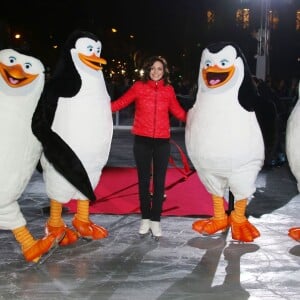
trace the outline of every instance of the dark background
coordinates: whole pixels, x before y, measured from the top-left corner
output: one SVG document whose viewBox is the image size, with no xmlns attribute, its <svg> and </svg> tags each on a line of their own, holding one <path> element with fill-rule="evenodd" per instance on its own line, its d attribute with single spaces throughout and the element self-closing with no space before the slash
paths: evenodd
<svg viewBox="0 0 300 300">
<path fill-rule="evenodd" d="M 1 48 L 20 43 L 31 49 L 42 61 L 45 65 L 52 68 L 58 57 L 60 46 L 73 30 L 79 28 L 91 31 L 98 35 L 103 45 L 102 56 L 110 62 L 114 59 L 125 61 L 132 72 L 135 67 L 139 67 L 146 56 L 156 54 L 165 56 L 169 62 L 174 73 L 178 72 L 192 80 L 196 80 L 201 53 L 204 47 L 211 42 L 225 40 L 237 42 L 246 53 L 250 44 L 249 36 L 252 29 L 260 26 L 261 18 L 260 11 L 263 0 L 121 0 L 109 1 L 83 0 L 21 1 L 17 1 L 1 3 L 0 20 Z M 273 77 L 292 77 L 299 76 L 300 31 L 296 31 L 296 9 L 300 10 L 300 0 L 271 0 L 271 7 L 279 16 L 278 28 L 271 30 L 270 59 L 270 72 Z M 235 18 L 236 9 L 245 7 L 250 8 L 250 24 L 246 29 L 236 22 Z M 207 9 L 212 9 L 215 13 L 215 20 L 214 24 L 207 24 Z M 22 32 L 22 40 L 15 41 L 12 36 L 15 31 Z M 118 29 L 117 33 L 110 32 L 112 27 Z M 53 49 L 53 45 L 58 45 L 57 49 Z"/>
</svg>

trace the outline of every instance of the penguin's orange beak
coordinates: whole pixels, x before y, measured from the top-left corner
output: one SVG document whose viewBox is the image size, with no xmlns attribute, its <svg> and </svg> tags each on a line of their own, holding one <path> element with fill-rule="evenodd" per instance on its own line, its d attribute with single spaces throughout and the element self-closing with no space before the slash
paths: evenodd
<svg viewBox="0 0 300 300">
<path fill-rule="evenodd" d="M 101 70 L 102 68 L 102 64 L 107 64 L 106 60 L 100 57 L 98 57 L 94 54 L 90 56 L 85 55 L 81 53 L 79 53 L 79 57 L 82 62 L 91 68 L 95 70 Z"/>
<path fill-rule="evenodd" d="M 235 68 L 233 64 L 232 66 L 228 68 L 222 69 L 217 66 L 213 66 L 209 67 L 206 69 L 202 69 L 202 74 L 204 81 L 208 88 L 216 88 L 221 86 L 227 83 L 232 77 L 235 71 Z"/>
<path fill-rule="evenodd" d="M 7 66 L 4 64 L 0 62 L 0 73 L 3 78 L 8 85 L 13 88 L 16 88 L 24 86 L 32 82 L 38 75 L 39 74 L 29 74 L 25 72 L 20 64 L 15 65 L 11 66 Z"/>
</svg>

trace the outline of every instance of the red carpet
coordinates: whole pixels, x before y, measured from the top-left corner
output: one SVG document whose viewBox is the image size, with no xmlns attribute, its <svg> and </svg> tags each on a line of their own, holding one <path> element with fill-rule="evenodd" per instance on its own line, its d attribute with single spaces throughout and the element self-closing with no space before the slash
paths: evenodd
<svg viewBox="0 0 300 300">
<path fill-rule="evenodd" d="M 99 184 L 95 190 L 97 201 L 91 204 L 90 209 L 90 213 L 109 214 L 125 214 L 140 213 L 138 197 L 137 174 L 135 168 L 112 167 L 104 168 Z M 167 216 L 211 216 L 213 213 L 211 196 L 208 193 L 201 182 L 196 172 L 190 171 L 186 177 L 176 168 L 169 168 L 167 172 L 165 194 L 168 196 L 164 202 L 162 215 Z M 67 207 L 70 213 L 76 212 L 76 201 L 72 200 L 64 206 Z"/>
</svg>

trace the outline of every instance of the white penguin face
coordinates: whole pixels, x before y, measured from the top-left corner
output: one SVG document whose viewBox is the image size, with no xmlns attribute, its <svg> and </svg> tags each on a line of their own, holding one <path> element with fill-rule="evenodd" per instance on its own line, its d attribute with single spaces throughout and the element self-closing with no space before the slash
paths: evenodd
<svg viewBox="0 0 300 300">
<path fill-rule="evenodd" d="M 43 64 L 39 60 L 35 58 L 30 56 L 24 55 L 12 49 L 5 49 L 0 52 L 0 91 L 6 91 L 11 94 L 24 94 L 28 90 L 33 91 L 33 85 L 39 85 L 44 83 L 44 72 L 45 70 Z"/>
<path fill-rule="evenodd" d="M 200 63 L 199 82 L 199 86 L 203 92 L 219 93 L 224 91 L 234 86 L 240 86 L 244 75 L 244 68 L 242 59 L 239 56 L 238 58 L 236 50 L 233 46 L 229 45 L 217 53 L 211 53 L 208 49 L 204 49 L 202 55 Z"/>
<path fill-rule="evenodd" d="M 71 49 L 71 52 L 73 60 L 76 66 L 85 68 L 87 67 L 89 68 L 97 71 L 102 69 L 102 64 L 106 64 L 106 60 L 100 57 L 101 49 L 101 45 L 100 41 L 95 41 L 92 39 L 83 37 L 78 39 L 75 44 L 75 48 Z"/>
<path fill-rule="evenodd" d="M 97 42 L 89 38 L 81 38 L 76 41 L 75 47 L 78 52 L 83 54 L 87 56 L 95 55 L 98 57 L 100 57 L 101 49 L 102 46 L 100 41 L 97 41 Z"/>
</svg>

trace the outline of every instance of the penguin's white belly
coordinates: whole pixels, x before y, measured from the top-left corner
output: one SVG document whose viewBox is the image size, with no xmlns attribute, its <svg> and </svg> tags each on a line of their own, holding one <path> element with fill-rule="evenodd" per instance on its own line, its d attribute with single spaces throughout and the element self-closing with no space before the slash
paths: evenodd
<svg viewBox="0 0 300 300">
<path fill-rule="evenodd" d="M 31 131 L 31 118 L 25 117 L 20 114 L 16 111 L 9 111 L 6 106 L 5 110 L 0 110 L 0 134 L 1 138 L 0 157 L 0 186 L 1 202 L 12 201 L 17 199 L 22 193 L 31 177 L 40 157 L 41 151 L 41 145 Z"/>
<path fill-rule="evenodd" d="M 254 161 L 256 162 L 261 161 L 258 165 L 262 165 L 264 158 L 264 145 L 261 131 L 254 112 L 248 112 L 239 106 L 226 107 L 216 108 L 210 111 L 205 107 L 195 105 L 188 113 L 186 128 L 186 144 L 187 150 L 192 162 L 197 170 L 201 168 L 221 172 L 230 172 L 235 169 L 239 168 Z"/>
<path fill-rule="evenodd" d="M 12 229 L 25 224 L 25 220 L 21 212 L 17 201 L 26 187 L 34 171 L 40 157 L 42 149 L 42 146 L 32 133 L 31 128 L 31 118 L 25 116 L 15 111 L 9 110 L 7 106 L 4 110 L 0 104 L 0 134 L 1 138 L 0 157 L 0 213 L 1 217 L 0 223 L 0 227 L 6 229 Z"/>
<path fill-rule="evenodd" d="M 76 154 L 84 166 L 93 187 L 97 186 L 103 168 L 107 162 L 110 150 L 113 130 L 113 124 L 110 103 L 107 98 L 101 99 L 101 95 L 95 96 L 85 95 L 85 98 L 78 95 L 71 99 L 61 98 L 60 97 L 52 126 L 52 130 L 56 132 L 72 149 Z M 43 159 L 43 166 L 46 170 L 44 176 L 46 182 L 48 194 L 67 202 L 72 197 L 87 199 L 78 192 L 74 193 L 75 188 L 68 183 L 64 178 L 53 169 L 51 165 Z M 61 192 L 58 190 L 61 186 Z M 69 194 L 72 189 L 72 195 Z"/>
<path fill-rule="evenodd" d="M 300 102 L 298 102 L 291 113 L 287 123 L 286 136 L 286 152 L 289 164 L 292 172 L 296 178 L 296 179 L 298 183 L 298 188 L 299 190 L 300 176 L 300 150 L 299 152 L 300 144 Z"/>
<path fill-rule="evenodd" d="M 107 160 L 110 148 L 113 126 L 112 115 L 110 107 L 110 103 L 99 101 L 99 98 L 92 98 L 78 99 L 76 97 L 71 100 L 60 99 L 58 105 L 53 123 L 52 128 L 72 149 L 77 155 L 85 166 L 91 161 L 95 164 Z"/>
</svg>

